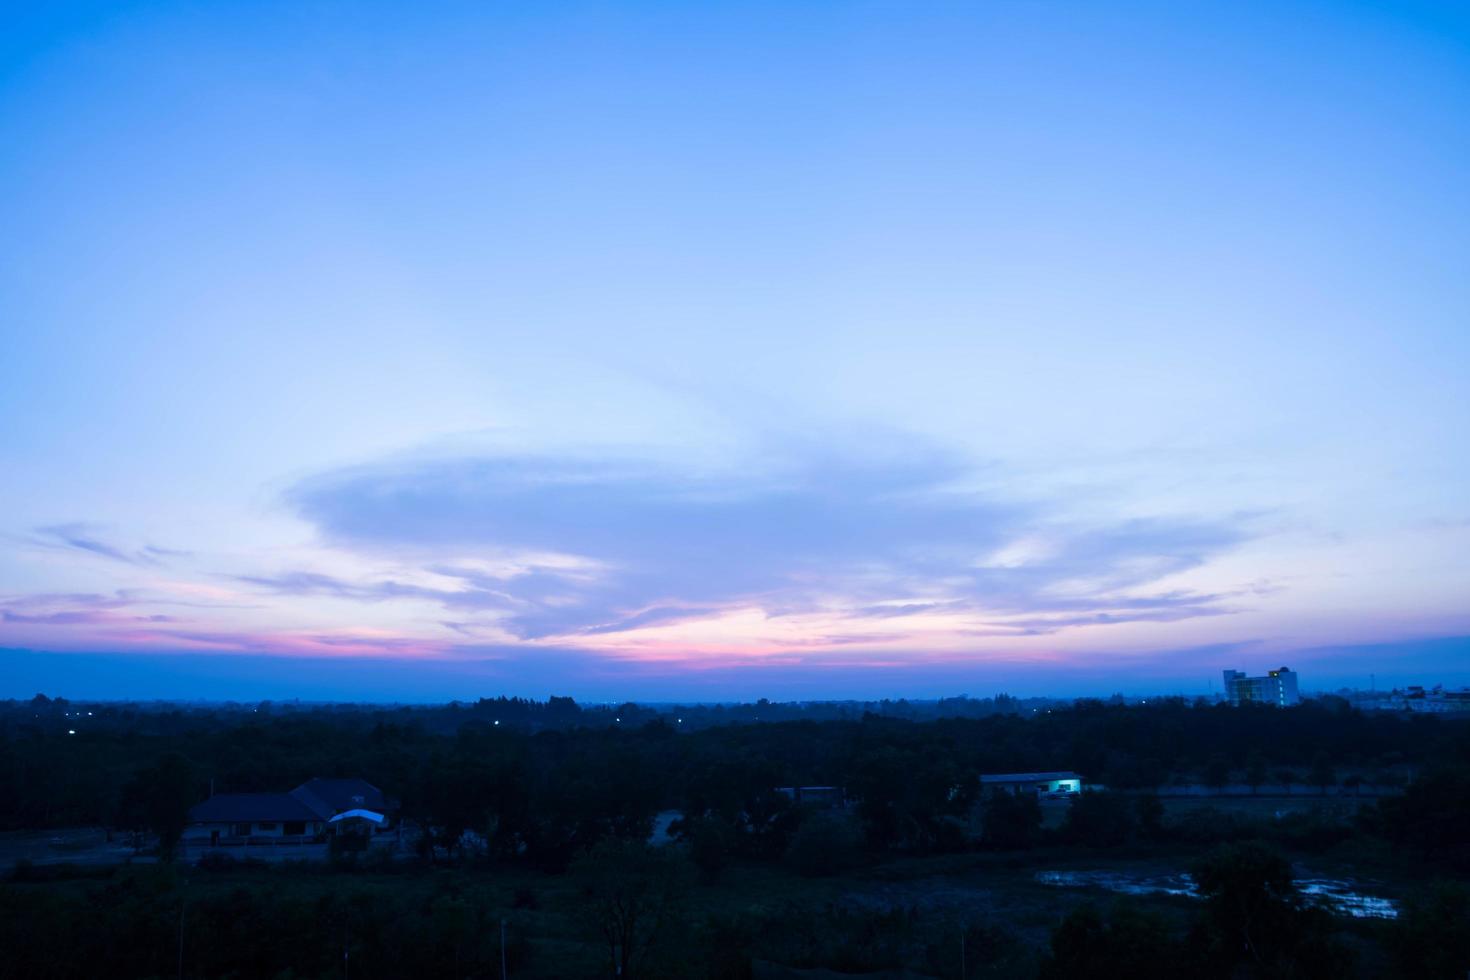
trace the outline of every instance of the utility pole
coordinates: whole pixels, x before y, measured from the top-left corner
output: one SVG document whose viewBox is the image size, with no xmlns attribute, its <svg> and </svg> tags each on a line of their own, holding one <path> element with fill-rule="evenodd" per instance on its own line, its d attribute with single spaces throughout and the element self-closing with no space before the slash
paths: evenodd
<svg viewBox="0 0 1470 980">
<path fill-rule="evenodd" d="M 177 959 L 177 974 L 178 980 L 183 980 L 185 914 L 187 905 L 187 880 L 185 880 L 181 898 L 181 907 L 179 923 Z"/>
<path fill-rule="evenodd" d="M 506 921 L 503 917 L 500 922 L 500 947 L 501 969 L 502 980 L 506 980 L 507 976 L 506 955 Z"/>
</svg>

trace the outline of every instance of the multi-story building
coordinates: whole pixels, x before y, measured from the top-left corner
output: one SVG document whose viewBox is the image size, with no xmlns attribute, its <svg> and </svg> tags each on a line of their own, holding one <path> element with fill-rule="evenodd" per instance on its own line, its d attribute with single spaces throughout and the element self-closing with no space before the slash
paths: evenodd
<svg viewBox="0 0 1470 980">
<path fill-rule="evenodd" d="M 1281 707 L 1299 704 L 1298 678 L 1296 673 L 1284 666 L 1259 677 L 1248 677 L 1242 671 L 1228 670 L 1223 671 L 1225 697 L 1234 705 L 1250 702 L 1268 704 Z"/>
</svg>

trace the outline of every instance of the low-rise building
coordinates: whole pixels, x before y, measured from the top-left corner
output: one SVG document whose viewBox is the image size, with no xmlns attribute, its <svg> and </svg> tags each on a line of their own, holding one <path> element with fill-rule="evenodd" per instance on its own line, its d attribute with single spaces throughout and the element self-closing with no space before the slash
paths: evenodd
<svg viewBox="0 0 1470 980">
<path fill-rule="evenodd" d="M 1391 709 L 1417 713 L 1446 714 L 1470 713 L 1470 689 L 1447 690 L 1439 684 L 1429 689 L 1414 684 L 1401 691 L 1396 688 L 1389 697 L 1387 706 Z"/>
<path fill-rule="evenodd" d="M 376 787 L 362 779 L 313 779 L 288 792 L 217 794 L 191 808 L 183 843 L 194 846 L 218 846 L 275 843 L 307 843 L 324 840 L 329 834 L 348 833 L 371 835 L 391 830 L 398 807 Z"/>
<path fill-rule="evenodd" d="M 983 792 L 1008 792 L 1016 794 L 1033 793 L 1037 795 L 1063 795 L 1080 793 L 1083 788 L 1083 780 L 1077 773 L 1069 771 L 1051 771 L 1045 772 L 983 774 L 979 777 Z"/>
</svg>

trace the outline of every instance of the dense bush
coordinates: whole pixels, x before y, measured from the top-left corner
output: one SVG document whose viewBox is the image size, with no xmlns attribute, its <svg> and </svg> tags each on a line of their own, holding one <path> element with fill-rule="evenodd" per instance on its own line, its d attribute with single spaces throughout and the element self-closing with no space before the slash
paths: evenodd
<svg viewBox="0 0 1470 980">
<path fill-rule="evenodd" d="M 1470 767 L 1462 765 L 1439 765 L 1427 771 L 1404 791 L 1402 796 L 1385 798 L 1378 805 L 1378 812 L 1367 817 L 1370 827 L 1443 863 L 1463 871 L 1470 871 Z"/>
<path fill-rule="evenodd" d="M 1070 841 L 1094 847 L 1107 847 L 1120 845 L 1129 839 L 1137 829 L 1136 808 L 1132 799 L 1116 793 L 1087 791 L 1073 800 L 1067 814 L 1063 834 Z"/>
<path fill-rule="evenodd" d="M 1081 906 L 1068 915 L 1052 934 L 1050 955 L 1041 969 L 1042 980 L 1074 980 L 1078 978 L 1126 977 L 1132 980 L 1171 980 L 1185 974 L 1187 958 L 1182 944 L 1168 924 L 1156 917 L 1145 914 L 1126 902 L 1118 902 L 1106 914 L 1090 904 Z"/>
<path fill-rule="evenodd" d="M 1030 848 L 1040 840 L 1042 818 L 1039 804 L 1034 794 L 1017 795 L 1004 791 L 997 791 L 989 795 L 984 801 L 982 838 L 988 846 L 1005 849 Z"/>
<path fill-rule="evenodd" d="M 1431 980 L 1459 980 L 1470 974 L 1470 889 L 1463 884 L 1441 881 L 1407 900 L 1390 934 L 1390 941 L 1403 976 Z"/>
<path fill-rule="evenodd" d="M 1206 903 L 1206 913 L 1192 938 L 1194 951 L 1216 976 L 1232 976 L 1239 968 L 1258 976 L 1295 976 L 1336 980 L 1349 973 L 1353 954 L 1338 938 L 1331 915 L 1324 910 L 1304 903 L 1294 884 L 1290 863 L 1281 855 L 1255 842 L 1218 847 L 1195 865 L 1192 874 Z"/>
<path fill-rule="evenodd" d="M 855 866 L 861 859 L 859 831 L 847 813 L 819 811 L 807 815 L 792 838 L 785 856 L 786 864 L 800 874 L 814 876 L 835 874 Z"/>
</svg>

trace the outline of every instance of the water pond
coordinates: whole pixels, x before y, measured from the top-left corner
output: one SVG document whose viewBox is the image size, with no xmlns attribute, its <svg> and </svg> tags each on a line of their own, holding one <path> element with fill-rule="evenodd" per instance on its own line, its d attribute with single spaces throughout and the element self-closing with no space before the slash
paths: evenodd
<svg viewBox="0 0 1470 980">
<path fill-rule="evenodd" d="M 1092 887 L 1125 894 L 1167 894 L 1198 898 L 1199 894 L 1193 879 L 1186 873 L 1147 874 L 1100 870 L 1082 871 L 1053 870 L 1037 872 L 1036 880 L 1043 884 L 1061 887 Z M 1311 901 L 1335 912 L 1357 918 L 1397 918 L 1398 905 L 1392 899 L 1363 893 L 1363 884 L 1349 880 L 1317 877 L 1296 878 L 1297 887 Z"/>
</svg>

